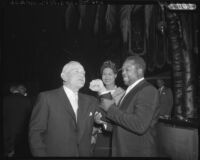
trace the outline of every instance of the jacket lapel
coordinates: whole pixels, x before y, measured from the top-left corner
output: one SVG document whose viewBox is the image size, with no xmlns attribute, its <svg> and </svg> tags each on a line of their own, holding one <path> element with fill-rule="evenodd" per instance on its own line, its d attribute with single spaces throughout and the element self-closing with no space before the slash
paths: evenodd
<svg viewBox="0 0 200 160">
<path fill-rule="evenodd" d="M 66 111 L 67 111 L 74 121 L 76 121 L 75 113 L 74 112 L 70 102 L 62 86 L 59 90 L 60 92 L 61 102 L 63 105 Z"/>
<path fill-rule="evenodd" d="M 120 110 L 124 110 L 128 107 L 127 102 L 130 102 L 133 98 L 137 92 L 150 83 L 146 82 L 146 80 L 142 80 L 142 81 L 138 83 L 135 87 L 131 89 L 129 93 L 125 96 L 122 102 L 121 101 L 119 108 L 120 106 Z"/>
<path fill-rule="evenodd" d="M 87 123 L 86 123 L 88 119 L 87 118 L 89 117 L 88 113 L 89 115 L 88 110 L 88 102 L 84 97 L 83 95 L 79 93 L 78 96 L 78 103 L 79 107 L 77 113 L 77 125 L 79 132 L 79 141 L 82 136 L 84 132 L 84 131 L 87 127 Z"/>
</svg>

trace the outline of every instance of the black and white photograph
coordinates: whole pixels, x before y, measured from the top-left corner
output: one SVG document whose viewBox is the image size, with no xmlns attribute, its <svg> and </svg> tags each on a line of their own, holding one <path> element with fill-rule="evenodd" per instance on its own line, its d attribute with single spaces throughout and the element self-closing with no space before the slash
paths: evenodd
<svg viewBox="0 0 200 160">
<path fill-rule="evenodd" d="M 1 157 L 6 158 L 26 159 L 45 158 L 81 158 L 102 159 L 131 157 L 141 159 L 199 160 L 200 97 L 200 78 L 199 29 L 200 11 L 198 1 L 192 0 L 185 1 L 171 0 L 49 0 L 8 0 L 2 2 L 0 24 L 1 31 L 0 50 L 2 89 L 2 119 L 2 153 Z"/>
</svg>

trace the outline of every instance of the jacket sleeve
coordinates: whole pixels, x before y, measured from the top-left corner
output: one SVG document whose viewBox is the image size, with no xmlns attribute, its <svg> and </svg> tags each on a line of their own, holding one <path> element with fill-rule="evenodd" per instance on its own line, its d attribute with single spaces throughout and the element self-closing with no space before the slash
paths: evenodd
<svg viewBox="0 0 200 160">
<path fill-rule="evenodd" d="M 134 102 L 130 101 L 131 102 L 124 102 L 124 105 L 128 105 L 127 108 L 129 108 L 134 107 L 134 108 L 133 112 L 129 112 L 125 111 L 119 109 L 114 105 L 109 108 L 107 113 L 107 117 L 113 121 L 118 125 L 137 134 L 144 134 L 152 124 L 152 121 L 154 121 L 154 117 L 157 111 L 158 105 L 158 93 L 156 89 L 151 86 L 146 86 L 148 87 L 143 88 L 140 92 L 136 94 L 137 97 L 132 98 L 135 99 Z"/>
<path fill-rule="evenodd" d="M 36 104 L 33 109 L 30 121 L 29 128 L 29 139 L 31 152 L 33 156 L 40 156 L 38 157 L 46 156 L 44 139 L 44 135 L 47 128 L 48 111 L 48 107 L 44 94 L 40 94 L 38 97 Z"/>
</svg>

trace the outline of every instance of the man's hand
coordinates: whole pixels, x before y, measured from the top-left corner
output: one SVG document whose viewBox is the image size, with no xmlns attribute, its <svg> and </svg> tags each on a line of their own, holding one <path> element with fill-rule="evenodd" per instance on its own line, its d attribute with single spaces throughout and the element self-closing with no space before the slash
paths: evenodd
<svg viewBox="0 0 200 160">
<path fill-rule="evenodd" d="M 100 95 L 101 93 L 106 91 L 106 89 L 101 79 L 94 79 L 96 80 L 92 80 L 90 83 L 89 89 L 91 89 L 91 90 L 99 93 Z"/>
<path fill-rule="evenodd" d="M 97 124 L 102 124 L 107 123 L 101 120 L 102 114 L 99 112 L 95 112 L 94 119 Z"/>
<path fill-rule="evenodd" d="M 115 102 L 112 98 L 112 100 L 103 98 L 101 100 L 101 105 L 99 105 L 100 107 L 101 108 L 105 111 L 107 112 L 110 107 L 114 104 L 115 104 Z"/>
</svg>

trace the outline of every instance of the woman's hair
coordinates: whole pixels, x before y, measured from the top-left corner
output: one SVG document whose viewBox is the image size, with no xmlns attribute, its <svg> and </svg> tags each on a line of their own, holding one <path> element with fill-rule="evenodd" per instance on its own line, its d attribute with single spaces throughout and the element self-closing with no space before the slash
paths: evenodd
<svg viewBox="0 0 200 160">
<path fill-rule="evenodd" d="M 100 74 L 102 75 L 103 74 L 103 70 L 106 68 L 108 68 L 112 69 L 115 74 L 117 74 L 118 71 L 117 68 L 116 64 L 110 60 L 106 60 L 108 61 L 104 61 L 100 69 Z"/>
</svg>

